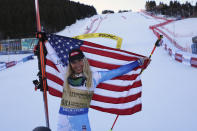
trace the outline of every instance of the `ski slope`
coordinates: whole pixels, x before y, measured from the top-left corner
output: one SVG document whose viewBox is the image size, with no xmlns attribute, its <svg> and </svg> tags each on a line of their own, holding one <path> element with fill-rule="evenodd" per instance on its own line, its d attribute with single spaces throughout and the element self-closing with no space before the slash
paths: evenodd
<svg viewBox="0 0 197 131">
<path fill-rule="evenodd" d="M 180 63 L 172 59 L 162 47 L 159 47 L 153 54 L 151 63 L 141 76 L 143 86 L 142 97 L 142 104 L 143 106 L 142 111 L 130 116 L 120 116 L 115 126 L 113 131 L 191 131 L 196 131 L 197 127 L 196 123 L 197 105 L 195 101 L 197 98 L 197 85 L 196 81 L 197 69 Z M 36 58 L 23 64 L 18 65 L 0 72 L 0 105 L 1 103 L 0 112 L 0 131 L 30 131 L 36 127 L 45 125 L 45 119 L 42 93 L 38 91 L 34 92 L 34 85 L 32 84 L 32 80 L 37 79 L 37 73 L 38 71 Z M 73 37 L 82 34 L 88 30 L 87 25 L 89 28 L 93 20 L 97 19 L 89 33 L 95 32 L 98 33 L 107 33 L 116 35 L 123 38 L 123 43 L 121 49 L 130 51 L 144 55 L 149 56 L 152 49 L 157 38 L 155 36 L 149 28 L 149 26 L 160 23 L 159 21 L 140 13 L 130 12 L 129 13 L 125 13 L 102 15 L 93 16 L 93 17 L 78 21 L 74 24 L 58 33 L 56 34 Z M 109 131 L 113 123 L 116 116 L 90 109 L 89 115 L 92 131 Z M 58 118 L 58 112 L 60 104 L 60 99 L 49 95 L 48 96 L 50 126 L 53 131 L 55 131 Z M 86 39 L 89 41 L 116 48 L 116 42 L 112 40 L 101 38 L 96 38 L 92 39 Z M 1 56 L 2 59 L 8 56 Z"/>
</svg>

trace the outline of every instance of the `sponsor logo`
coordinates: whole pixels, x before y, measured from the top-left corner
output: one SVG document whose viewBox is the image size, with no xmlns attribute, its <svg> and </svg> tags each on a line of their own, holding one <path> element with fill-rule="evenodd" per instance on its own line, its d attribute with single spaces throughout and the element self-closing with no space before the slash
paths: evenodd
<svg viewBox="0 0 197 131">
<path fill-rule="evenodd" d="M 190 62 L 192 66 L 197 67 L 197 58 L 191 58 L 191 61 Z"/>
<path fill-rule="evenodd" d="M 73 52 L 69 55 L 72 56 L 74 56 L 79 54 L 79 52 Z"/>
<path fill-rule="evenodd" d="M 16 62 L 15 61 L 11 61 L 11 62 L 6 63 L 6 68 L 12 67 L 12 66 L 16 65 Z"/>
<path fill-rule="evenodd" d="M 112 35 L 108 34 L 99 34 L 99 37 L 104 37 L 114 39 L 116 39 L 116 37 Z"/>
</svg>

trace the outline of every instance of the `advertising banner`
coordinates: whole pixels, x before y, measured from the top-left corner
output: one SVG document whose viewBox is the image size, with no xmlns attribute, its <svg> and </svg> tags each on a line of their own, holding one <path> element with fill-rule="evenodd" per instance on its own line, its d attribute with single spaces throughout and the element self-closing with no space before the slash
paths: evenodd
<svg viewBox="0 0 197 131">
<path fill-rule="evenodd" d="M 6 68 L 12 67 L 12 66 L 16 65 L 16 61 L 12 61 L 7 63 L 6 64 Z"/>
<path fill-rule="evenodd" d="M 22 51 L 26 51 L 33 50 L 34 46 L 38 43 L 38 39 L 34 38 L 29 38 L 27 39 L 21 39 Z"/>
</svg>

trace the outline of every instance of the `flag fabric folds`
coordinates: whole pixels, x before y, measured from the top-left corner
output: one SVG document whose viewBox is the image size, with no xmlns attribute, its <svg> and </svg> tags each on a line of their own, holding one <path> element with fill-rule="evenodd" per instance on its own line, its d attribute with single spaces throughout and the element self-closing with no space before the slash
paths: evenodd
<svg viewBox="0 0 197 131">
<path fill-rule="evenodd" d="M 118 49 L 112 48 L 97 44 L 85 41 L 75 39 L 67 37 L 52 34 L 48 36 L 48 42 L 45 43 L 46 48 L 48 53 L 46 57 L 46 74 L 47 78 L 48 90 L 50 94 L 58 97 L 62 96 L 64 80 L 65 75 L 68 62 L 68 55 L 69 51 L 76 48 L 80 48 L 83 52 L 88 60 L 92 71 L 105 71 L 117 68 L 122 65 L 130 63 L 139 59 L 139 58 L 144 56 L 130 52 Z M 142 85 L 141 81 L 140 76 L 141 67 L 138 67 L 128 73 L 123 75 L 101 83 L 95 88 L 90 107 L 97 110 L 114 114 L 123 115 L 129 115 L 141 111 L 142 103 L 141 104 Z"/>
</svg>

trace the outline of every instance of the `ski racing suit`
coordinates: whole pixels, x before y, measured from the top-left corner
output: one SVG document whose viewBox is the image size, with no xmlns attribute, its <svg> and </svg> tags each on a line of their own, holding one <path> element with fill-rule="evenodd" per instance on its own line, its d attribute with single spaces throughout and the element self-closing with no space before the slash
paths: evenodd
<svg viewBox="0 0 197 131">
<path fill-rule="evenodd" d="M 71 90 L 69 96 L 64 89 L 60 108 L 59 113 L 59 118 L 57 127 L 57 131 L 91 131 L 91 130 L 88 117 L 88 112 L 90 104 L 90 103 L 93 93 L 94 90 L 98 84 L 104 81 L 112 79 L 112 78 L 120 76 L 127 73 L 142 64 L 138 61 L 133 62 L 125 65 L 120 66 L 119 68 L 108 71 L 103 71 L 93 72 L 92 75 L 92 86 L 93 87 L 88 90 L 85 85 L 74 87 L 73 86 L 69 84 L 69 86 Z"/>
</svg>

